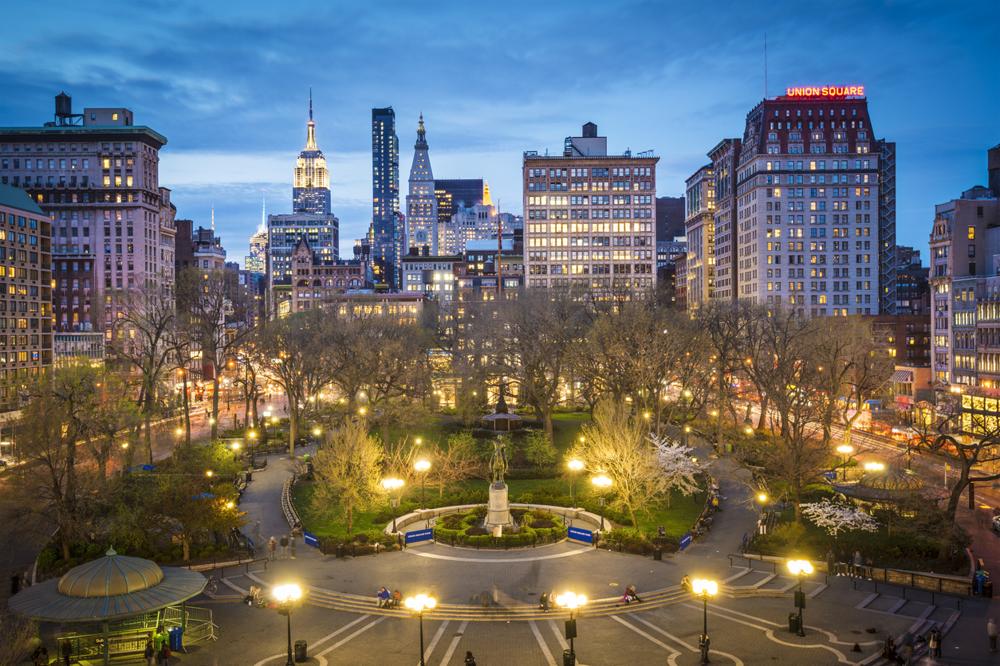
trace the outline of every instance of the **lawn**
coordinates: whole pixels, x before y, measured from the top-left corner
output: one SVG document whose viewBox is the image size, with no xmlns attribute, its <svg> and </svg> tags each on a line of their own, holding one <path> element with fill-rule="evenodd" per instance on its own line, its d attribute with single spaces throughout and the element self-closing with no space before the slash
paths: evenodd
<svg viewBox="0 0 1000 666">
<path fill-rule="evenodd" d="M 659 526 L 663 526 L 670 537 L 678 538 L 688 531 L 700 514 L 704 505 L 704 492 L 687 497 L 675 492 L 671 498 L 670 507 L 664 502 L 646 512 L 641 509 L 637 514 L 640 531 L 654 534 Z M 337 537 L 344 538 L 348 535 L 342 514 L 336 507 L 315 508 L 312 504 L 313 484 L 302 482 L 294 486 L 293 501 L 306 529 L 317 536 Z M 570 506 L 569 483 L 565 478 L 547 479 L 512 479 L 508 481 L 510 502 L 517 502 Z M 434 507 L 461 504 L 485 503 L 487 498 L 487 483 L 480 479 L 472 479 L 456 484 L 441 494 L 435 486 L 426 488 L 427 506 Z M 371 511 L 356 513 L 353 533 L 381 531 L 393 516 L 387 503 Z M 575 486 L 575 504 L 595 512 L 604 512 L 611 520 L 622 521 L 626 516 L 601 507 L 597 496 L 580 477 Z M 398 514 L 403 514 L 416 509 L 419 503 L 419 487 L 413 487 L 404 495 Z"/>
</svg>

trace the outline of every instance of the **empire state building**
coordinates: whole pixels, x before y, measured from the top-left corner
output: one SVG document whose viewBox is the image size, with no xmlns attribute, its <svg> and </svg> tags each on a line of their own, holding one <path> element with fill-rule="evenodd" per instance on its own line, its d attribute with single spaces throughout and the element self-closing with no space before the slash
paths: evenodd
<svg viewBox="0 0 1000 666">
<path fill-rule="evenodd" d="M 305 148 L 299 154 L 294 172 L 293 185 L 293 209 L 295 213 L 303 213 L 323 215 L 331 215 L 331 194 L 329 184 L 329 174 L 325 157 L 317 145 L 315 135 L 315 123 L 313 117 L 312 98 L 310 91 L 309 108 L 309 119 L 307 125 L 307 139 Z"/>
</svg>

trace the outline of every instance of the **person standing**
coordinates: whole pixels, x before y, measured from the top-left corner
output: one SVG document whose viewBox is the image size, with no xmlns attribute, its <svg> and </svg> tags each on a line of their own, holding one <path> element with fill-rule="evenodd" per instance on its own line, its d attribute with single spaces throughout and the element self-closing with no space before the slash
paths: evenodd
<svg viewBox="0 0 1000 666">
<path fill-rule="evenodd" d="M 860 552 L 860 550 L 856 550 L 853 556 L 853 575 L 857 577 L 863 577 L 863 572 L 864 560 Z"/>
<path fill-rule="evenodd" d="M 267 545 L 268 555 L 268 559 L 273 562 L 275 559 L 277 544 L 277 542 L 274 536 L 271 536 L 268 541 Z"/>
<path fill-rule="evenodd" d="M 835 575 L 836 558 L 831 546 L 828 550 L 826 554 L 827 574 L 829 577 Z"/>
<path fill-rule="evenodd" d="M 942 636 L 938 628 L 936 627 L 931 630 L 928 641 L 929 650 L 932 657 L 940 657 L 942 648 L 941 643 Z"/>
<path fill-rule="evenodd" d="M 287 535 L 283 535 L 280 539 L 281 553 L 281 559 L 287 559 L 288 555 L 288 547 L 289 541 Z"/>
<path fill-rule="evenodd" d="M 144 656 L 147 666 L 154 666 L 154 662 L 156 654 L 153 637 L 152 633 L 148 634 L 148 638 L 144 652 Z"/>
<path fill-rule="evenodd" d="M 475 658 L 471 651 L 467 651 L 465 656 L 464 663 L 465 666 L 477 666 Z"/>
<path fill-rule="evenodd" d="M 990 652 L 995 653 L 997 652 L 998 631 L 998 627 L 993 618 L 989 618 L 987 624 L 987 633 L 989 641 Z"/>
</svg>

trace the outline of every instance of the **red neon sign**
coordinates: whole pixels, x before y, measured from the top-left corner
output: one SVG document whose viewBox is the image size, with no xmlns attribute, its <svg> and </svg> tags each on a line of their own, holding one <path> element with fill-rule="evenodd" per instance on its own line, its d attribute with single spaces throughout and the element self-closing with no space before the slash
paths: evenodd
<svg viewBox="0 0 1000 666">
<path fill-rule="evenodd" d="M 865 89 L 863 85 L 852 85 L 850 86 L 814 86 L 792 87 L 787 87 L 785 97 L 798 98 L 831 97 L 864 97 L 865 93 Z"/>
</svg>

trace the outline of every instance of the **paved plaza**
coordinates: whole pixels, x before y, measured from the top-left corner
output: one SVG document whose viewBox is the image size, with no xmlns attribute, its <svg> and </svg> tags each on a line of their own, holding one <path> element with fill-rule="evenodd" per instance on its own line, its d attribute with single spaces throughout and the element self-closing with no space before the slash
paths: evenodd
<svg viewBox="0 0 1000 666">
<path fill-rule="evenodd" d="M 246 569 L 226 570 L 214 597 L 196 602 L 212 609 L 221 632 L 219 641 L 194 647 L 180 659 L 185 664 L 279 666 L 285 662 L 285 620 L 273 610 L 251 608 L 239 602 L 250 586 L 295 580 L 307 589 L 306 601 L 292 616 L 293 640 L 307 640 L 310 664 L 418 664 L 419 653 L 418 620 L 404 612 L 377 609 L 374 594 L 381 584 L 407 595 L 426 592 L 439 599 L 439 608 L 424 618 L 426 664 L 461 665 L 468 649 L 480 665 L 554 666 L 563 662 L 565 613 L 536 610 L 540 592 L 573 589 L 591 599 L 579 619 L 575 647 L 579 664 L 696 664 L 703 616 L 701 603 L 679 587 L 682 575 L 713 577 L 721 582 L 721 594 L 710 602 L 708 616 L 713 664 L 877 664 L 885 637 L 927 632 L 934 625 L 947 629 L 944 658 L 936 663 L 959 664 L 990 663 L 984 628 L 990 605 L 985 601 L 938 595 L 844 577 L 815 576 L 804 582 L 806 637 L 799 637 L 787 629 L 796 581 L 769 564 L 732 558 L 746 530 L 754 527 L 755 515 L 736 471 L 727 460 L 714 461 L 725 501 L 711 532 L 684 551 L 659 561 L 567 542 L 530 549 L 492 551 L 427 544 L 373 556 L 337 559 L 300 544 L 294 556 Z M 265 471 L 257 472 L 240 505 L 249 515 L 248 532 L 258 520 L 263 538 L 289 530 L 280 511 L 280 487 L 291 472 L 291 461 L 274 455 Z M 644 602 L 626 606 L 619 601 L 626 585 L 635 584 Z"/>
</svg>

